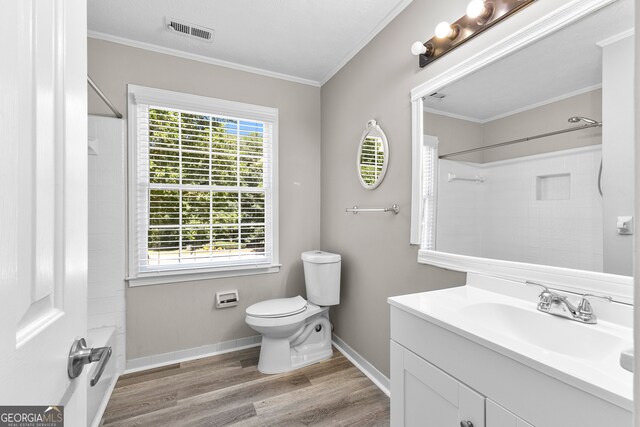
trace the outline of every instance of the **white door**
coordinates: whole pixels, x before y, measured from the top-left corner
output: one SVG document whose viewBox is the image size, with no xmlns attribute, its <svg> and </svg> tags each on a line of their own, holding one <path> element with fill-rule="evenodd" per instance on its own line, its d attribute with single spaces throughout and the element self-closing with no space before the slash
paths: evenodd
<svg viewBox="0 0 640 427">
<path fill-rule="evenodd" d="M 0 30 L 0 184 L 0 405 L 64 405 L 65 426 L 82 426 L 86 424 L 86 374 L 72 381 L 67 374 L 67 358 L 74 339 L 86 335 L 87 217 L 86 3 L 81 0 L 7 0 L 2 3 L 3 23 Z"/>
</svg>

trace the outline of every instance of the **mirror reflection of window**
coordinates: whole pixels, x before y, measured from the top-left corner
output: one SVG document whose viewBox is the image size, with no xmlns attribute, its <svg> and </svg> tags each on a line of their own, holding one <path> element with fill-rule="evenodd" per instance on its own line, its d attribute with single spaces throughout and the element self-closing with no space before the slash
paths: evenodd
<svg viewBox="0 0 640 427">
<path fill-rule="evenodd" d="M 374 185 L 382 172 L 385 156 L 383 143 L 381 138 L 376 136 L 367 136 L 363 143 L 360 155 L 360 174 L 364 182 L 369 185 Z"/>
<path fill-rule="evenodd" d="M 439 141 L 437 137 L 424 134 L 422 152 L 422 194 L 423 212 L 421 244 L 422 249 L 435 250 L 436 226 L 436 212 L 438 176 L 438 145 Z"/>
</svg>

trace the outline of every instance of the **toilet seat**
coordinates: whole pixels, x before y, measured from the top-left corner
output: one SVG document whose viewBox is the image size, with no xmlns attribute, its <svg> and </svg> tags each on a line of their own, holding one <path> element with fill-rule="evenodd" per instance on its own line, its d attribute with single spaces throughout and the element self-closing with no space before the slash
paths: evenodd
<svg viewBox="0 0 640 427">
<path fill-rule="evenodd" d="M 278 318 L 292 316 L 301 313 L 307 309 L 307 301 L 300 296 L 289 298 L 280 298 L 263 301 L 252 305 L 246 309 L 246 315 L 259 318 Z"/>
</svg>

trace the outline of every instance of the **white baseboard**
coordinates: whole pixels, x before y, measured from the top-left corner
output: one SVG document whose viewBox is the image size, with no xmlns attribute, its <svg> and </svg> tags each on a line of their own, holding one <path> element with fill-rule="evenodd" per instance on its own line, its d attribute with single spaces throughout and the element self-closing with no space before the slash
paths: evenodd
<svg viewBox="0 0 640 427">
<path fill-rule="evenodd" d="M 231 352 L 253 347 L 259 346 L 261 341 L 261 335 L 190 349 L 127 360 L 127 368 L 122 374 L 127 374 L 160 367 L 168 365 Z M 390 380 L 363 357 L 349 346 L 340 338 L 335 333 L 332 337 L 332 344 L 381 390 L 388 396 L 390 396 Z M 105 408 L 101 408 L 103 412 Z"/>
<path fill-rule="evenodd" d="M 231 352 L 254 347 L 259 346 L 261 342 L 261 334 L 256 336 L 248 337 L 195 348 L 188 349 L 127 360 L 126 365 L 126 369 L 123 374 L 127 374 L 141 371 L 160 367 L 176 363 L 184 362 Z"/>
<path fill-rule="evenodd" d="M 382 391 L 388 396 L 390 396 L 390 380 L 363 357 L 336 335 L 334 334 L 332 339 L 333 345 L 365 375 Z"/>
<path fill-rule="evenodd" d="M 91 427 L 98 427 L 100 424 L 105 411 L 109 401 L 118 379 L 120 375 L 114 375 L 114 376 L 107 390 L 92 422 Z"/>
</svg>

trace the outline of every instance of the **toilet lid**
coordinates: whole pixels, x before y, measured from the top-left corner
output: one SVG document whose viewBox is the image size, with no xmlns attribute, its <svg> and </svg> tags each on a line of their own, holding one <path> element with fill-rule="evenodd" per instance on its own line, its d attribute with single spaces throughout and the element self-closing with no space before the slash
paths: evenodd
<svg viewBox="0 0 640 427">
<path fill-rule="evenodd" d="M 246 314 L 255 317 L 283 317 L 293 315 L 301 312 L 305 310 L 307 306 L 307 301 L 300 296 L 289 298 L 282 298 L 266 300 L 252 305 L 246 309 Z"/>
</svg>

